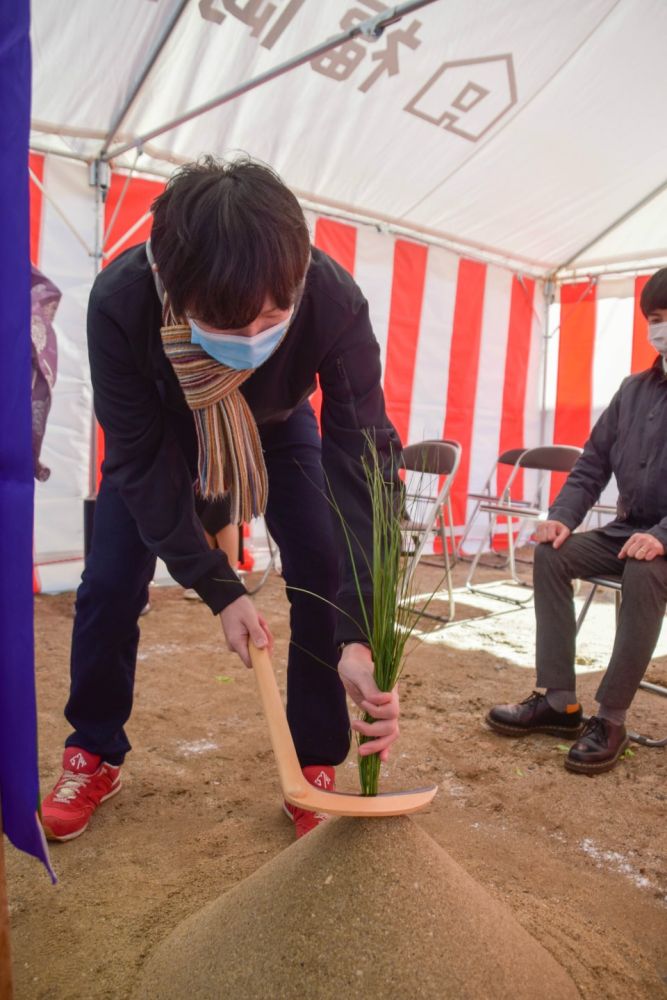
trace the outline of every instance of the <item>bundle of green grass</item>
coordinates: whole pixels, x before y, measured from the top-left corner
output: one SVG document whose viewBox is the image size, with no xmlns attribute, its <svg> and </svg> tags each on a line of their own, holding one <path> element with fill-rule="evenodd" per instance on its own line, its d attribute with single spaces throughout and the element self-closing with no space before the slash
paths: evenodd
<svg viewBox="0 0 667 1000">
<path fill-rule="evenodd" d="M 342 997 L 363 996 L 371 1000 L 395 1000 L 418 997 L 422 1000 L 532 1000 L 541 995 L 567 1000 L 580 997 L 574 982 L 543 946 L 521 926 L 507 906 L 494 898 L 408 817 L 384 819 L 337 819 L 324 823 L 218 899 L 182 922 L 154 952 L 144 969 L 135 1000 L 305 1000 L 338 1000 Z"/>
</svg>

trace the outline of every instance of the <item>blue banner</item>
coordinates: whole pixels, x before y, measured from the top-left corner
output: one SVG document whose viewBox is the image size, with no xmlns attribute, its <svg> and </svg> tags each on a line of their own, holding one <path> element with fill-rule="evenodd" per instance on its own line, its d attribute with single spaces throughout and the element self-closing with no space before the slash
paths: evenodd
<svg viewBox="0 0 667 1000">
<path fill-rule="evenodd" d="M 3 309 L 0 325 L 0 796 L 3 829 L 15 846 L 41 859 L 52 875 L 46 845 L 37 814 L 39 795 L 34 663 L 32 568 L 34 478 L 33 474 L 31 395 L 30 286 L 28 155 L 31 88 L 30 18 L 28 0 L 15 0 L 0 4 L 0 129 L 4 145 L 0 161 L 0 300 Z"/>
</svg>

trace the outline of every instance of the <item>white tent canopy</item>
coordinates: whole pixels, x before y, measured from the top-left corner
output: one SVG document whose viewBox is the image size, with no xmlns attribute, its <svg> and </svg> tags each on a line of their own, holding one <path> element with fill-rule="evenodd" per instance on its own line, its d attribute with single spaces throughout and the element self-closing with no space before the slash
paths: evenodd
<svg viewBox="0 0 667 1000">
<path fill-rule="evenodd" d="M 224 155 L 241 149 L 270 163 L 311 208 L 359 220 L 364 219 L 538 276 L 631 269 L 667 261 L 667 133 L 665 127 L 667 4 L 661 0 L 434 0 L 389 25 L 377 41 L 357 36 L 342 47 L 164 132 L 164 125 L 392 6 L 373 0 L 71 0 L 65 7 L 47 0 L 33 0 L 34 95 L 32 148 L 92 161 L 109 151 L 114 165 L 161 175 L 207 151 Z M 148 135 L 138 157 L 134 147 L 114 158 L 113 151 Z"/>
</svg>

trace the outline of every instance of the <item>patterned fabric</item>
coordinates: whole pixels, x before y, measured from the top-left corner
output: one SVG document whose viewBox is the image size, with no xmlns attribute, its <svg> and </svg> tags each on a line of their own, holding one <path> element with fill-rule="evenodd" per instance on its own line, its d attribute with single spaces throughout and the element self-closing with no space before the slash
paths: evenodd
<svg viewBox="0 0 667 1000">
<path fill-rule="evenodd" d="M 164 350 L 173 367 L 195 420 L 198 443 L 199 492 L 203 498 L 217 499 L 229 491 L 231 502 L 231 523 L 247 522 L 264 513 L 268 494 L 267 475 L 258 431 L 252 414 L 238 387 L 252 375 L 252 370 L 238 371 L 220 364 L 209 356 L 199 345 L 192 344 L 190 326 L 176 323 L 167 304 L 165 308 L 165 325 L 160 329 Z"/>
<path fill-rule="evenodd" d="M 31 271 L 31 331 L 32 375 L 31 379 L 32 399 L 32 446 L 35 478 L 43 482 L 49 479 L 50 470 L 40 462 L 40 454 L 51 404 L 52 390 L 55 383 L 57 371 L 57 350 L 56 337 L 53 325 L 53 318 L 61 297 L 61 291 L 33 265 Z"/>
</svg>

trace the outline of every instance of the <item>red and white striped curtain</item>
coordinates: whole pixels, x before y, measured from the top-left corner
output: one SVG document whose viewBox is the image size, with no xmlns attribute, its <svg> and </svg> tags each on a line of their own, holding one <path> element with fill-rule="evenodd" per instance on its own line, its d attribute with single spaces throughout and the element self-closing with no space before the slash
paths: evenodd
<svg viewBox="0 0 667 1000">
<path fill-rule="evenodd" d="M 549 326 L 552 333 L 547 342 L 547 374 L 545 400 L 545 443 L 567 443 L 583 445 L 592 427 L 625 377 L 651 366 L 657 356 L 647 340 L 647 323 L 639 307 L 641 292 L 650 275 L 603 277 L 598 280 L 589 279 L 561 286 L 557 303 L 552 306 Z M 603 494 L 603 502 L 615 503 L 617 485 L 612 481 Z M 552 498 L 563 478 L 554 475 L 551 491 Z"/>
<path fill-rule="evenodd" d="M 549 316 L 548 337 L 543 283 L 496 266 L 465 259 L 445 249 L 403 239 L 380 230 L 307 213 L 315 244 L 331 255 L 354 276 L 369 302 L 373 325 L 382 353 L 387 410 L 405 444 L 439 436 L 459 440 L 464 452 L 453 496 L 454 520 L 461 530 L 471 509 L 466 494 L 482 486 L 497 455 L 507 448 L 545 443 L 583 444 L 592 423 L 626 374 L 648 366 L 654 357 L 646 342 L 646 329 L 635 302 L 646 278 L 586 282 L 563 286 Z M 91 398 L 85 340 L 85 310 L 94 272 L 95 204 L 85 167 L 78 162 L 32 154 L 32 261 L 62 290 L 63 298 L 56 317 L 59 351 L 59 374 L 42 454 L 52 479 L 36 487 L 36 589 L 49 590 L 77 586 L 83 546 L 81 501 L 89 489 Z M 133 176 L 117 209 L 127 177 L 113 173 L 104 212 L 106 260 L 149 235 L 149 204 L 163 188 L 163 182 Z M 532 489 L 530 482 L 516 487 Z"/>
<path fill-rule="evenodd" d="M 462 460 L 453 494 L 454 519 L 459 528 L 466 524 L 467 490 L 480 487 L 499 451 L 539 440 L 539 369 L 544 309 L 541 285 L 502 268 L 460 258 L 448 250 L 393 237 L 366 227 L 358 227 L 325 218 L 314 219 L 314 242 L 350 270 L 368 298 L 374 329 L 382 350 L 385 395 L 389 414 L 405 444 L 440 437 L 457 440 L 462 446 Z"/>
</svg>

